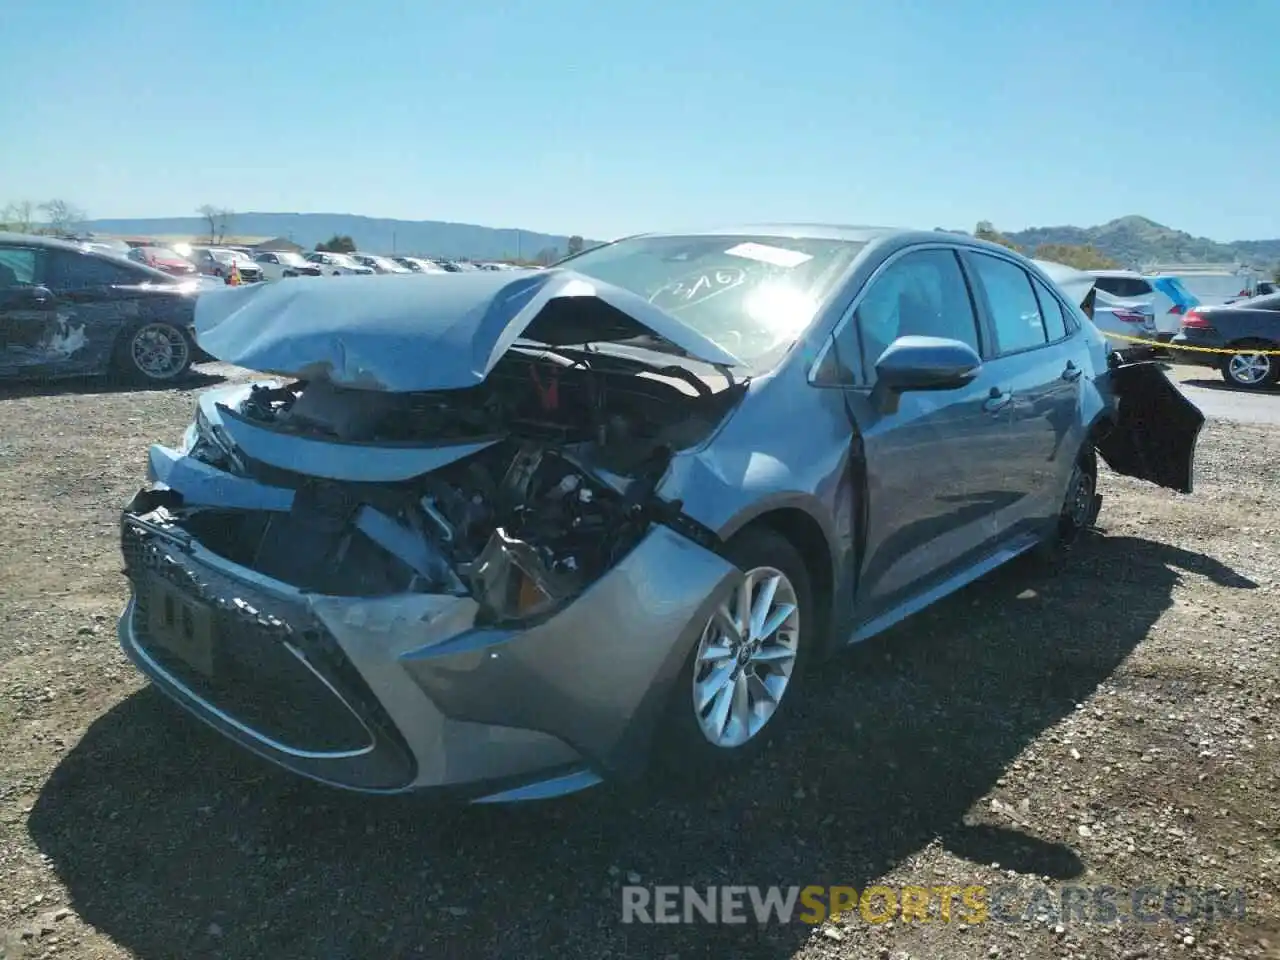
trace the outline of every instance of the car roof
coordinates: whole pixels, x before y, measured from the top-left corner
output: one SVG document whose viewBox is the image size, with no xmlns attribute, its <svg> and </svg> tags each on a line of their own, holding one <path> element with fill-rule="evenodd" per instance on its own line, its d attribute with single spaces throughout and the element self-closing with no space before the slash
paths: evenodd
<svg viewBox="0 0 1280 960">
<path fill-rule="evenodd" d="M 79 253 L 84 252 L 77 242 L 70 242 L 43 235 L 33 235 L 9 232 L 0 232 L 0 244 L 8 244 L 40 247 Z"/>
<path fill-rule="evenodd" d="M 702 229 L 657 231 L 638 234 L 626 239 L 638 237 L 727 236 L 743 235 L 781 238 L 833 239 L 860 242 L 868 242 L 896 234 L 916 232 L 902 228 L 793 222 L 769 222 L 725 225 Z"/>
</svg>

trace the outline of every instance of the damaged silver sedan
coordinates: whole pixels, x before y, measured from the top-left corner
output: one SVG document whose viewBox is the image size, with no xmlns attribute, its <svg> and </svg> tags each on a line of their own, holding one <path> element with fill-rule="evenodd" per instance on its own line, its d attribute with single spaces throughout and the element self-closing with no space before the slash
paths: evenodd
<svg viewBox="0 0 1280 960">
<path fill-rule="evenodd" d="M 225 735 L 292 772 L 366 793 L 442 788 L 474 801 L 509 801 L 566 794 L 610 778 L 631 778 L 661 758 L 692 770 L 741 761 L 786 725 L 812 666 L 844 645 L 868 638 L 1025 551 L 1062 552 L 1097 516 L 1096 451 L 1114 470 L 1189 494 L 1201 415 L 1152 364 L 1122 363 L 1080 308 L 1088 291 L 1063 292 L 1033 263 L 1005 249 L 960 236 L 887 230 L 777 226 L 629 238 L 573 256 L 550 270 L 371 278 L 233 288 L 200 299 L 196 339 L 207 353 L 275 379 L 205 393 L 181 445 L 150 449 L 150 482 L 124 510 L 122 544 L 132 594 L 118 631 L 126 653 L 168 696 Z"/>
</svg>

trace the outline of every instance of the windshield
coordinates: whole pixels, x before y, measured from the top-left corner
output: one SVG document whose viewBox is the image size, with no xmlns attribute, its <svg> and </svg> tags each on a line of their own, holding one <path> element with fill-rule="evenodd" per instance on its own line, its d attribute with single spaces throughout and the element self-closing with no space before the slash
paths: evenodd
<svg viewBox="0 0 1280 960">
<path fill-rule="evenodd" d="M 294 266 L 305 265 L 307 262 L 303 257 L 296 253 L 284 252 L 277 253 L 278 260 L 281 264 Z"/>
<path fill-rule="evenodd" d="M 561 262 L 563 267 L 628 290 L 685 322 L 721 347 L 748 362 L 795 341 L 809 324 L 823 300 L 865 243 L 845 240 L 748 236 L 664 236 L 634 238 L 599 247 Z"/>
<path fill-rule="evenodd" d="M 169 260 L 177 261 L 183 259 L 177 252 L 169 248 L 157 247 L 147 247 L 143 249 L 147 255 L 154 259 Z"/>
<path fill-rule="evenodd" d="M 355 267 L 360 265 L 351 257 L 347 255 L 339 253 L 328 253 L 327 255 L 331 260 L 335 264 L 346 267 Z"/>
</svg>

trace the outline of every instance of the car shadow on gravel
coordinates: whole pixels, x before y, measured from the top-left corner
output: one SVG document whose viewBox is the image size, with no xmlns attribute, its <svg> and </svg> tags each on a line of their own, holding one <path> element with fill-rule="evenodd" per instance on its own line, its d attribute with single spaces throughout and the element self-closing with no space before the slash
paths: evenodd
<svg viewBox="0 0 1280 960">
<path fill-rule="evenodd" d="M 193 369 L 186 374 L 171 381 L 159 382 L 139 382 L 116 376 L 69 377 L 46 380 L 14 381 L 0 381 L 0 400 L 65 395 L 87 395 L 113 393 L 200 390 L 224 382 L 227 378 L 220 374 Z"/>
<path fill-rule="evenodd" d="M 695 795 L 664 785 L 596 790 L 557 802 L 519 807 L 448 808 L 421 798 L 372 799 L 336 792 L 273 771 L 184 716 L 147 688 L 98 719 L 50 777 L 29 818 L 31 835 L 65 884 L 77 915 L 139 958 L 187 957 L 615 957 L 788 956 L 813 932 L 801 924 L 647 926 L 621 923 L 622 884 L 845 884 L 858 888 L 935 843 L 970 861 L 1068 879 L 1082 872 L 1081 860 L 1058 838 L 1075 837 L 1048 812 L 1031 809 L 1019 823 L 977 804 L 1029 744 L 1079 707 L 1144 638 L 1183 576 L 1203 577 L 1240 590 L 1256 586 L 1211 558 L 1133 536 L 1086 537 L 1063 573 L 1029 561 L 1010 566 L 836 661 L 812 686 L 801 728 L 746 770 Z M 929 874 L 921 884 L 954 882 Z"/>
</svg>

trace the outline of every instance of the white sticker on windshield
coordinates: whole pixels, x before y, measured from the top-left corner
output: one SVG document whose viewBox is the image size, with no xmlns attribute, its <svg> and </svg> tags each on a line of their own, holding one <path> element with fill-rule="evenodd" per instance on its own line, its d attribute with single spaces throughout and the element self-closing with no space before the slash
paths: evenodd
<svg viewBox="0 0 1280 960">
<path fill-rule="evenodd" d="M 726 250 L 726 254 L 754 260 L 773 265 L 788 268 L 793 268 L 807 261 L 812 259 L 812 255 L 779 247 L 752 242 L 744 242 Z"/>
</svg>

